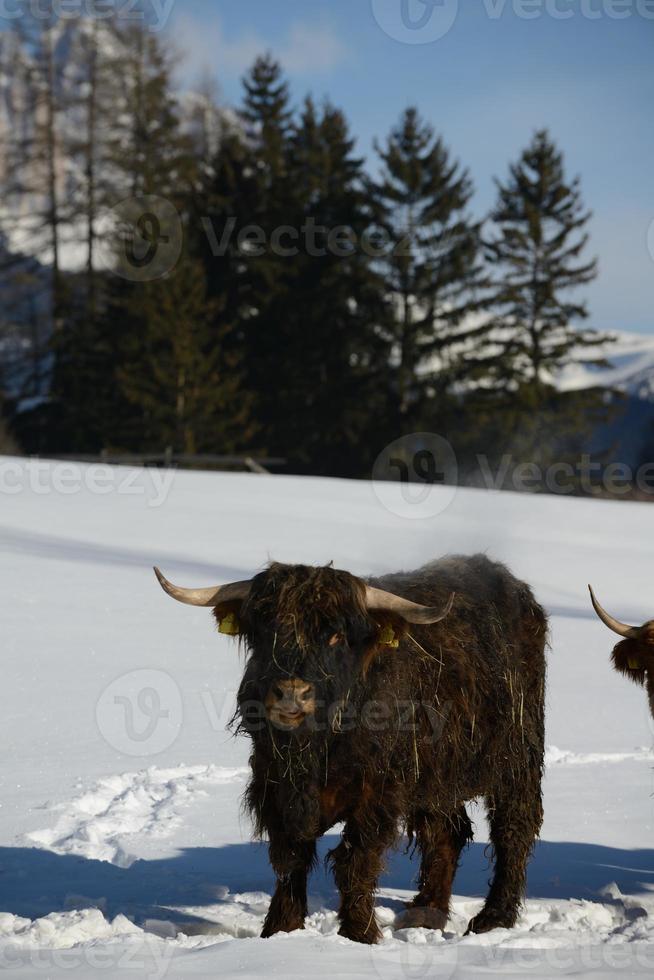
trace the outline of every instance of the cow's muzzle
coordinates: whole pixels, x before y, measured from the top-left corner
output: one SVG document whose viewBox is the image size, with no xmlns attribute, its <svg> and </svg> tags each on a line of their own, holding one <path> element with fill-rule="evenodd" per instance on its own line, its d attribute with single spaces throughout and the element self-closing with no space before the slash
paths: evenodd
<svg viewBox="0 0 654 980">
<path fill-rule="evenodd" d="M 313 684 L 297 678 L 279 680 L 272 683 L 265 698 L 265 709 L 267 718 L 275 727 L 288 731 L 299 727 L 309 715 L 313 715 L 316 707 L 315 688 Z"/>
</svg>

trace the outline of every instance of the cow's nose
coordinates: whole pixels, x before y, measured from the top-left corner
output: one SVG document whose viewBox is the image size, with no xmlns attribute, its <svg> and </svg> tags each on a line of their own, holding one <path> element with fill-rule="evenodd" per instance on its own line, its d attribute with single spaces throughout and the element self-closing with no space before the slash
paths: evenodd
<svg viewBox="0 0 654 980">
<path fill-rule="evenodd" d="M 277 703 L 278 710 L 286 716 L 292 718 L 298 717 L 303 714 L 302 708 L 295 702 L 291 702 L 283 700 Z"/>
<path fill-rule="evenodd" d="M 313 712 L 315 705 L 315 689 L 313 684 L 300 679 L 293 678 L 278 681 L 271 685 L 266 701 L 266 706 L 269 712 L 281 715 L 290 720 L 297 720 Z"/>
</svg>

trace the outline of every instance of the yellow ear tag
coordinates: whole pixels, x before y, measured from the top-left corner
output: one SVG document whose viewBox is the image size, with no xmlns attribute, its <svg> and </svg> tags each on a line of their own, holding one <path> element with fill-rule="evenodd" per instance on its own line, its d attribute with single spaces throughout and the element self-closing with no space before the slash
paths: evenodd
<svg viewBox="0 0 654 980">
<path fill-rule="evenodd" d="M 388 646 L 392 648 L 399 648 L 399 641 L 396 637 L 393 628 L 390 626 L 386 626 L 381 630 L 380 637 L 380 643 Z"/>
<path fill-rule="evenodd" d="M 629 669 L 633 670 L 637 670 L 641 669 L 641 663 L 636 659 L 631 656 L 628 660 L 628 665 Z"/>
<path fill-rule="evenodd" d="M 223 634 L 234 636 L 240 634 L 240 625 L 237 617 L 234 613 L 230 613 L 221 619 L 219 625 L 219 632 Z"/>
</svg>

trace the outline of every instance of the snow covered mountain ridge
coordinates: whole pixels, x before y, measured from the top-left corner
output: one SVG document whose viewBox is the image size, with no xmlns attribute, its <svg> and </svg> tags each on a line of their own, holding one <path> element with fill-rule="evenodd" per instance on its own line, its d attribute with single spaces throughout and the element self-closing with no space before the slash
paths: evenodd
<svg viewBox="0 0 654 980">
<path fill-rule="evenodd" d="M 605 356 L 612 366 L 607 369 L 578 363 L 567 365 L 555 379 L 556 386 L 562 391 L 580 390 L 598 385 L 609 388 L 616 389 L 633 398 L 654 403 L 654 334 L 639 334 L 615 331 L 616 342 L 607 344 L 597 349 L 597 353 Z"/>
</svg>

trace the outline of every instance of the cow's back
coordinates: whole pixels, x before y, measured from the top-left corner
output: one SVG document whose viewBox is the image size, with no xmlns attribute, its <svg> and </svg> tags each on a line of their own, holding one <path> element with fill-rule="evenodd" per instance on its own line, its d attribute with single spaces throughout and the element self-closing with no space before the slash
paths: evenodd
<svg viewBox="0 0 654 980">
<path fill-rule="evenodd" d="M 411 626 L 396 652 L 380 657 L 370 678 L 369 697 L 417 704 L 418 736 L 404 723 L 393 746 L 393 764 L 413 773 L 416 783 L 425 787 L 437 784 L 441 793 L 448 786 L 459 799 L 492 794 L 498 782 L 504 784 L 511 770 L 526 766 L 541 768 L 544 748 L 544 697 L 547 618 L 528 586 L 502 565 L 482 555 L 445 557 L 413 572 L 394 574 L 374 580 L 370 583 L 427 605 L 438 605 L 454 592 L 454 606 L 446 619 L 432 626 Z"/>
</svg>

